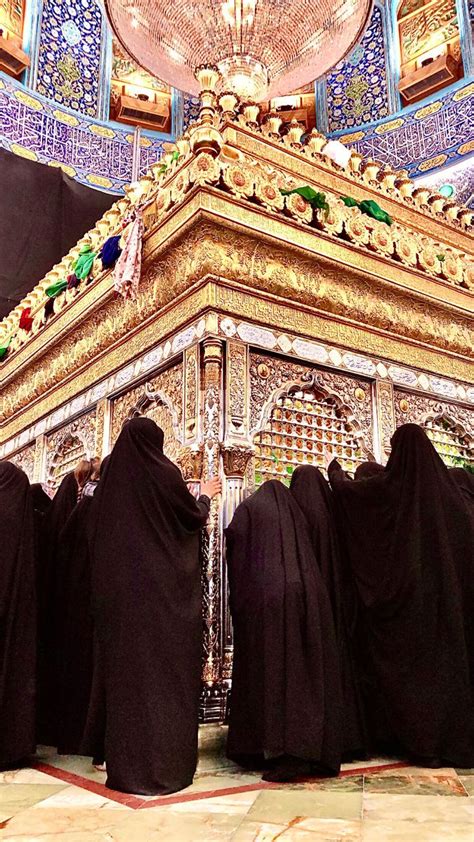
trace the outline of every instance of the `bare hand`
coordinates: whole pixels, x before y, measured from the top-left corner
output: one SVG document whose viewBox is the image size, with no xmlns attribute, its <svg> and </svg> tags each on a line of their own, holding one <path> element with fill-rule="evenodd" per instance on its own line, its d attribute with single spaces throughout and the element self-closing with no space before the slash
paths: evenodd
<svg viewBox="0 0 474 842">
<path fill-rule="evenodd" d="M 222 489 L 222 482 L 220 477 L 215 477 L 201 484 L 200 494 L 206 496 L 210 499 L 213 499 L 216 495 L 220 493 Z"/>
<path fill-rule="evenodd" d="M 334 458 L 332 453 L 329 449 L 325 449 L 324 452 L 324 462 L 326 471 L 333 460 L 333 458 Z"/>
</svg>

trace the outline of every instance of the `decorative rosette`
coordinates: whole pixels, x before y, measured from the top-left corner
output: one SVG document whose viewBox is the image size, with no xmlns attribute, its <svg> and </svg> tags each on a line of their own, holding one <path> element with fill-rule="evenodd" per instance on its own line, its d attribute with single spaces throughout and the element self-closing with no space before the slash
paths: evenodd
<svg viewBox="0 0 474 842">
<path fill-rule="evenodd" d="M 431 245 L 425 245 L 421 250 L 419 254 L 419 261 L 422 268 L 431 274 L 441 274 L 441 263 L 438 257 L 439 251 Z"/>
<path fill-rule="evenodd" d="M 369 232 L 366 221 L 361 213 L 349 212 L 344 222 L 344 228 L 350 240 L 358 244 L 365 245 L 369 242 Z"/>
<path fill-rule="evenodd" d="M 255 186 L 254 176 L 250 169 L 243 164 L 237 163 L 225 167 L 223 174 L 223 181 L 232 192 L 238 196 L 244 196 L 249 197 L 253 195 Z"/>
<path fill-rule="evenodd" d="M 387 255 L 392 255 L 394 250 L 394 244 L 392 232 L 388 226 L 382 223 L 375 223 L 370 234 L 370 245 L 378 252 Z"/>
<path fill-rule="evenodd" d="M 462 264 L 460 258 L 453 254 L 447 253 L 442 264 L 442 272 L 448 281 L 458 284 L 462 282 L 463 278 Z"/>
<path fill-rule="evenodd" d="M 343 230 L 345 220 L 350 216 L 345 214 L 345 209 L 342 204 L 337 204 L 331 201 L 328 212 L 323 209 L 317 209 L 317 215 L 318 223 L 321 225 L 322 229 L 332 234 L 340 234 Z"/>
<path fill-rule="evenodd" d="M 171 184 L 171 197 L 173 202 L 178 203 L 180 202 L 186 191 L 188 189 L 190 177 L 188 168 L 183 168 L 178 174 Z"/>
<path fill-rule="evenodd" d="M 262 178 L 256 179 L 255 194 L 264 206 L 271 210 L 281 210 L 284 206 L 284 199 L 277 185 Z"/>
<path fill-rule="evenodd" d="M 208 183 L 218 182 L 220 175 L 220 166 L 219 161 L 207 153 L 201 152 L 192 163 L 189 170 L 190 182 L 201 185 Z"/>
<path fill-rule="evenodd" d="M 405 265 L 412 266 L 417 266 L 417 257 L 420 246 L 415 236 L 402 229 L 398 229 L 394 232 L 395 248 L 397 254 Z"/>
<path fill-rule="evenodd" d="M 466 287 L 470 289 L 474 290 L 474 263 L 465 261 L 463 265 L 463 280 Z"/>
<path fill-rule="evenodd" d="M 294 193 L 285 197 L 286 208 L 292 216 L 305 223 L 311 223 L 313 216 L 313 209 L 311 205 L 308 201 L 298 194 Z"/>
<path fill-rule="evenodd" d="M 161 218 L 169 208 L 171 203 L 171 192 L 169 187 L 165 188 L 161 188 L 158 192 L 157 197 L 155 203 L 155 213 L 157 219 Z"/>
</svg>

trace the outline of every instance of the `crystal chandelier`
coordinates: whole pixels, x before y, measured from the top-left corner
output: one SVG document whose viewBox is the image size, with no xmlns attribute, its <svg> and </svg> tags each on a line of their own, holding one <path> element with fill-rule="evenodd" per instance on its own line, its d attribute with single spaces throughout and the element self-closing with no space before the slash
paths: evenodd
<svg viewBox="0 0 474 842">
<path fill-rule="evenodd" d="M 193 0 L 105 0 L 108 16 L 116 36 L 133 59 L 150 73 L 177 88 L 197 95 L 201 90 L 195 74 L 200 67 L 216 66 L 220 74 L 220 90 L 234 92 L 240 97 L 257 101 L 287 94 L 318 78 L 345 56 L 358 41 L 367 23 L 372 0 Z"/>
</svg>

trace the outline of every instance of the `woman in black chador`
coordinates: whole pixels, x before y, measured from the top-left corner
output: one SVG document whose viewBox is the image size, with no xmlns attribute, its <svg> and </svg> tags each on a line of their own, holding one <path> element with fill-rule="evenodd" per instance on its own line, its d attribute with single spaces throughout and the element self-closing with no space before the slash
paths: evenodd
<svg viewBox="0 0 474 842">
<path fill-rule="evenodd" d="M 474 559 L 474 527 L 473 516 L 424 431 L 416 425 L 407 424 L 397 430 L 392 439 L 392 452 L 384 473 L 364 482 L 347 482 L 337 461 L 330 464 L 329 475 L 343 514 L 343 526 L 353 572 L 364 611 L 368 645 L 367 658 L 379 684 L 389 726 L 404 751 L 419 763 L 433 767 L 447 765 L 466 767 L 474 764 L 472 672 Z"/>
<path fill-rule="evenodd" d="M 57 677 L 58 691 L 58 735 L 57 740 L 58 752 L 64 754 L 78 754 L 80 750 L 89 706 L 93 668 L 93 631 L 90 577 L 90 556 L 88 542 L 88 525 L 93 505 L 94 493 L 98 483 L 100 467 L 96 459 L 93 472 L 80 490 L 81 497 L 60 532 L 58 544 L 55 579 L 57 615 L 56 627 L 57 631 L 58 671 Z"/>
<path fill-rule="evenodd" d="M 306 518 L 310 532 L 314 553 L 331 600 L 340 660 L 343 705 L 342 716 L 343 737 L 342 742 L 343 755 L 347 758 L 363 757 L 367 750 L 363 708 L 354 661 L 354 640 L 357 618 L 357 601 L 349 564 L 338 540 L 333 495 L 328 482 L 317 468 L 309 465 L 297 467 L 292 476 L 290 490 Z"/>
<path fill-rule="evenodd" d="M 307 523 L 298 505 L 286 487 L 278 481 L 269 481 L 238 507 L 226 532 L 231 608 L 234 631 L 234 656 L 228 742 L 228 756 L 244 765 L 257 766 L 268 760 L 273 767 L 264 776 L 265 780 L 286 780 L 315 771 L 337 775 L 341 757 L 341 693 L 338 654 L 330 600 L 312 549 Z"/>
<path fill-rule="evenodd" d="M 37 581 L 38 597 L 38 679 L 37 720 L 37 742 L 46 745 L 57 745 L 57 676 L 58 672 L 57 653 L 58 636 L 56 626 L 57 614 L 56 591 L 56 560 L 60 533 L 77 502 L 78 484 L 73 472 L 64 477 L 45 515 L 40 535 L 40 544 L 38 556 Z"/>
<path fill-rule="evenodd" d="M 34 536 L 33 510 L 29 482 L 25 473 L 10 462 L 0 462 L 0 538 L 1 554 L 0 577 L 0 767 L 6 767 L 26 758 L 35 751 L 36 606 Z"/>
<path fill-rule="evenodd" d="M 202 486 L 202 496 L 197 502 L 188 490 L 179 470 L 163 453 L 163 431 L 150 419 L 134 418 L 122 429 L 94 498 L 91 544 L 93 609 L 101 676 L 105 693 L 105 756 L 109 788 L 140 794 L 169 794 L 190 785 L 196 768 L 202 632 L 200 572 L 198 552 L 199 531 L 208 518 L 210 497 L 219 492 L 220 482 L 216 479 Z"/>
<path fill-rule="evenodd" d="M 367 461 L 360 464 L 357 468 L 354 476 L 355 480 L 368 479 L 383 472 L 385 467 L 374 461 Z"/>
</svg>

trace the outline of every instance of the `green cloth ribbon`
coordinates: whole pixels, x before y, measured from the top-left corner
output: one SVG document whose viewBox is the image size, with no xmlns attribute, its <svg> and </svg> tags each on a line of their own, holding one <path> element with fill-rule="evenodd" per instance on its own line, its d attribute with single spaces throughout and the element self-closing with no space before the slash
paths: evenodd
<svg viewBox="0 0 474 842">
<path fill-rule="evenodd" d="M 95 257 L 95 254 L 92 250 L 92 246 L 89 244 L 85 244 L 81 249 L 78 257 L 73 266 L 73 272 L 79 280 L 84 280 L 90 275 Z"/>
<path fill-rule="evenodd" d="M 343 203 L 348 207 L 358 207 L 365 214 L 372 218 L 391 226 L 393 221 L 389 214 L 385 211 L 373 200 L 364 200 L 360 202 L 356 201 L 353 197 L 342 197 Z"/>
<path fill-rule="evenodd" d="M 11 340 L 11 336 L 6 343 L 0 346 L 0 360 L 1 360 L 6 356 Z"/>
<path fill-rule="evenodd" d="M 307 185 L 290 190 L 284 190 L 280 189 L 280 193 L 284 196 L 293 194 L 297 194 L 304 198 L 313 208 L 322 209 L 328 213 L 330 208 L 326 198 L 326 194 L 316 191 L 311 186 Z"/>
<path fill-rule="evenodd" d="M 50 298 L 54 298 L 56 297 L 67 288 L 67 280 L 58 280 L 58 281 L 49 286 L 45 291 L 47 296 Z"/>
</svg>

